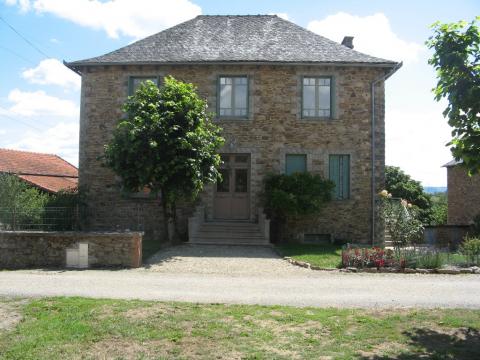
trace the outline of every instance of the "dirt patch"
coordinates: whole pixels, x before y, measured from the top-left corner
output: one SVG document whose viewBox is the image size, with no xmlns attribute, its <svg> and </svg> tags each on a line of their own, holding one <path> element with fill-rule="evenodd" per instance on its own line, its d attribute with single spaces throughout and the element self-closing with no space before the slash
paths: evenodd
<svg viewBox="0 0 480 360">
<path fill-rule="evenodd" d="M 14 329 L 19 322 L 23 319 L 20 309 L 20 307 L 28 301 L 24 300 L 22 301 L 14 301 L 0 302 L 0 331 L 8 331 Z"/>
<path fill-rule="evenodd" d="M 132 340 L 109 338 L 95 343 L 84 353 L 79 356 L 78 359 L 92 358 L 93 359 L 119 359 L 119 358 L 128 360 L 142 358 L 142 356 L 149 358 L 155 354 L 154 352 L 148 344 L 142 344 Z"/>
</svg>

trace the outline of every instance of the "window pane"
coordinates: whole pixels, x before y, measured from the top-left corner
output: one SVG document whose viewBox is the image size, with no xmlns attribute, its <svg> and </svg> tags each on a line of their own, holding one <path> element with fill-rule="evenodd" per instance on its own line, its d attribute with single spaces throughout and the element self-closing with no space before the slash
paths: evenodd
<svg viewBox="0 0 480 360">
<path fill-rule="evenodd" d="M 219 169 L 219 171 L 222 177 L 222 180 L 217 180 L 217 192 L 229 192 L 230 184 L 229 174 L 229 170 L 227 169 Z"/>
<path fill-rule="evenodd" d="M 303 108 L 306 112 L 307 110 L 306 116 L 314 116 L 315 112 L 315 88 L 316 87 L 307 85 L 303 87 Z M 313 113 L 309 111 L 313 109 Z"/>
<path fill-rule="evenodd" d="M 321 86 L 318 88 L 318 92 L 319 100 L 318 98 L 319 109 L 330 109 L 330 87 L 328 86 Z"/>
<path fill-rule="evenodd" d="M 246 169 L 235 169 L 235 192 L 240 193 L 246 193 L 248 190 L 248 170 Z"/>
<path fill-rule="evenodd" d="M 334 195 L 336 199 L 348 199 L 350 196 L 350 155 L 330 155 L 329 160 L 329 179 L 335 183 Z"/>
<path fill-rule="evenodd" d="M 235 162 L 238 163 L 247 163 L 248 159 L 248 155 L 236 155 L 235 158 Z"/>
<path fill-rule="evenodd" d="M 247 85 L 245 84 L 236 84 L 235 87 L 235 92 L 234 107 L 237 109 L 246 109 L 247 107 Z"/>
<path fill-rule="evenodd" d="M 152 81 L 154 84 L 158 86 L 158 78 L 156 77 L 134 77 L 130 78 L 131 83 L 129 91 L 129 95 L 133 95 L 140 85 L 142 83 L 148 80 Z"/>
<path fill-rule="evenodd" d="M 232 105 L 232 86 L 230 85 L 221 85 L 220 88 L 220 109 L 231 109 Z"/>
<path fill-rule="evenodd" d="M 297 172 L 306 172 L 307 168 L 306 163 L 306 155 L 304 154 L 287 154 L 286 157 L 286 169 L 285 171 L 287 175 L 290 175 Z"/>
</svg>

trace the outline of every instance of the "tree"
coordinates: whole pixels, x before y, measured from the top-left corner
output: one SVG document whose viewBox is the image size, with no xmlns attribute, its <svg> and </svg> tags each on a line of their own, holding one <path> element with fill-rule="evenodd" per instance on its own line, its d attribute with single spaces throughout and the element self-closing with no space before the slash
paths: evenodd
<svg viewBox="0 0 480 360">
<path fill-rule="evenodd" d="M 282 174 L 273 174 L 268 176 L 265 182 L 264 203 L 266 212 L 276 225 L 277 237 L 281 239 L 282 235 L 282 226 L 288 220 L 318 214 L 327 202 L 331 200 L 335 185 L 332 181 L 324 179 L 319 175 L 308 173 L 295 173 L 290 175 Z"/>
<path fill-rule="evenodd" d="M 470 24 L 464 21 L 446 24 L 437 22 L 432 25 L 434 33 L 426 43 L 429 48 L 435 50 L 433 55 L 428 62 L 437 70 L 438 85 L 433 89 L 435 96 L 435 100 L 439 101 L 443 98 L 447 98 L 449 104 L 442 114 L 448 118 L 449 125 L 453 128 L 452 133 L 451 150 L 455 160 L 462 160 L 470 175 L 480 172 L 480 33 L 477 23 L 480 17 L 476 17 Z"/>
<path fill-rule="evenodd" d="M 398 167 L 390 166 L 386 166 L 385 171 L 385 180 L 386 190 L 391 193 L 393 198 L 397 198 L 404 199 L 413 205 L 417 210 L 419 219 L 425 224 L 431 223 L 431 215 L 432 201 L 430 195 L 424 192 L 424 190 L 420 182 L 414 180 L 407 174 Z"/>
<path fill-rule="evenodd" d="M 44 212 L 44 208 L 49 198 L 49 194 L 43 193 L 27 184 L 14 175 L 8 174 L 0 174 L 0 226 L 9 230 L 21 229 L 41 224 Z"/>
<path fill-rule="evenodd" d="M 448 207 L 448 201 L 446 192 L 439 192 L 431 195 L 432 203 L 432 208 L 431 225 L 444 225 L 447 223 Z"/>
<path fill-rule="evenodd" d="M 147 81 L 140 86 L 133 96 L 129 97 L 123 108 L 127 118 L 121 120 L 114 131 L 112 140 L 105 146 L 105 164 L 121 177 L 123 186 L 126 191 L 135 192 L 148 188 L 154 196 L 159 195 L 163 210 L 166 237 L 170 242 L 177 237 L 176 224 L 176 204 L 181 199 L 194 199 L 203 188 L 206 182 L 215 182 L 219 176 L 217 169 L 220 163 L 220 157 L 217 152 L 223 143 L 223 139 L 220 135 L 221 129 L 213 124 L 205 101 L 199 98 L 193 85 L 175 80 L 173 77 L 165 77 L 162 87 L 158 88 L 153 82 Z"/>
</svg>

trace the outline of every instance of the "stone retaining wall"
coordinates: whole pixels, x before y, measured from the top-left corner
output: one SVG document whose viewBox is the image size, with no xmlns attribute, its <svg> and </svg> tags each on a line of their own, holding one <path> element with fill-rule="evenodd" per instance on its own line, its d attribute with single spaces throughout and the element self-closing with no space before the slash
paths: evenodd
<svg viewBox="0 0 480 360">
<path fill-rule="evenodd" d="M 81 241 L 89 244 L 89 265 L 95 267 L 113 266 L 138 267 L 142 265 L 142 241 L 143 233 L 137 232 L 126 232 L 122 233 L 108 232 L 18 232 L 0 231 L 0 268 L 21 268 L 44 267 L 66 267 L 66 249 L 74 246 Z"/>
</svg>

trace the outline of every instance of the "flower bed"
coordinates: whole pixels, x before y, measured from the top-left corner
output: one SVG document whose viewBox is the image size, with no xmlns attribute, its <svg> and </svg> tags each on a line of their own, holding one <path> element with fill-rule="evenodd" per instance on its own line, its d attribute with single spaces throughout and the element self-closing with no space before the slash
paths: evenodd
<svg viewBox="0 0 480 360">
<path fill-rule="evenodd" d="M 405 267 L 405 261 L 399 261 L 395 258 L 393 250 L 389 249 L 383 249 L 378 247 L 366 248 L 355 248 L 347 247 L 342 250 L 342 263 L 343 267 L 370 268 L 397 267 Z"/>
</svg>

